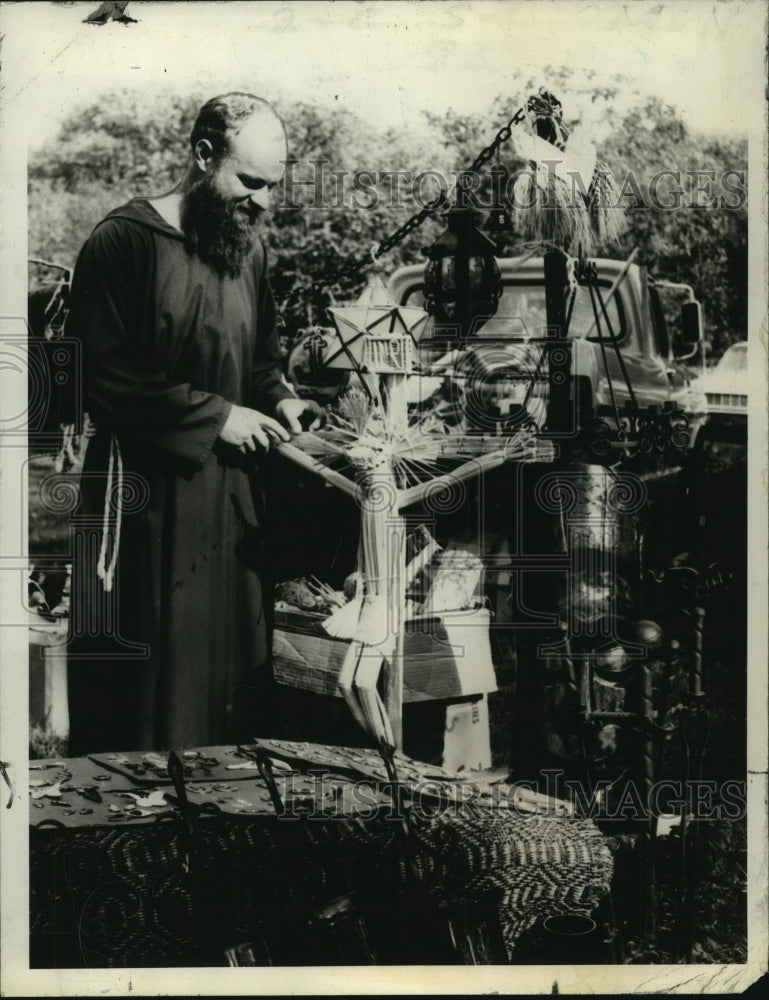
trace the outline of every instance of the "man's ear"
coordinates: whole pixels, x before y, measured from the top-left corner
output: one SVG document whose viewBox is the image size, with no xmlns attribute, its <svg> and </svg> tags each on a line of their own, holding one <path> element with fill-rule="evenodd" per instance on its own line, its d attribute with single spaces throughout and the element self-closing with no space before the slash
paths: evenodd
<svg viewBox="0 0 769 1000">
<path fill-rule="evenodd" d="M 214 153 L 212 145 L 210 141 L 206 139 L 199 139 L 194 148 L 193 154 L 196 165 L 202 170 L 207 170 L 212 166 L 213 162 Z"/>
</svg>

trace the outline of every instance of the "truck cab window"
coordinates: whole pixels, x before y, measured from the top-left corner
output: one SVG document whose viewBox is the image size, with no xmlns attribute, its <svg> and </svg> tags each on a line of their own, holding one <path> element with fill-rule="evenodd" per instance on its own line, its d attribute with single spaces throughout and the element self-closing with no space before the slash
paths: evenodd
<svg viewBox="0 0 769 1000">
<path fill-rule="evenodd" d="M 504 289 L 495 316 L 486 322 L 478 332 L 480 338 L 500 338 L 509 337 L 517 339 L 544 338 L 547 334 L 545 290 L 542 284 L 507 284 Z M 598 340 L 588 288 L 580 286 L 577 290 L 569 331 L 569 338 L 587 337 L 591 341 Z M 621 343 L 624 338 L 625 332 L 624 314 L 617 296 L 607 297 L 608 287 L 601 290 L 613 333 Z M 408 290 L 403 304 L 412 307 L 423 307 L 424 301 L 421 284 Z M 598 306 L 605 335 L 610 335 Z"/>
</svg>

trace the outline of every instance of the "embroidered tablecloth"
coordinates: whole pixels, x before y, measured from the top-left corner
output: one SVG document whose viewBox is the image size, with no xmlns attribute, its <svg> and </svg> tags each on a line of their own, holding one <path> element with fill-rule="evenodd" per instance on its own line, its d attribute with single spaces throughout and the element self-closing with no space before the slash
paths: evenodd
<svg viewBox="0 0 769 1000">
<path fill-rule="evenodd" d="M 318 964 L 319 937 L 309 931 L 320 908 L 337 898 L 354 897 L 357 912 L 376 927 L 407 914 L 435 915 L 486 902 L 498 916 L 505 957 L 514 961 L 516 940 L 537 921 L 553 913 L 590 913 L 608 891 L 613 865 L 603 837 L 591 821 L 573 818 L 567 808 L 505 785 L 486 785 L 470 772 L 459 774 L 394 754 L 395 789 L 382 758 L 374 750 L 266 740 L 240 747 L 212 747 L 180 752 L 188 808 L 183 809 L 166 767 L 167 754 L 113 753 L 88 758 L 30 762 L 31 964 L 41 966 L 138 967 L 224 964 L 224 949 L 242 941 L 267 940 L 265 953 L 273 964 Z M 272 782 L 259 768 L 254 750 L 261 748 L 271 762 Z"/>
</svg>

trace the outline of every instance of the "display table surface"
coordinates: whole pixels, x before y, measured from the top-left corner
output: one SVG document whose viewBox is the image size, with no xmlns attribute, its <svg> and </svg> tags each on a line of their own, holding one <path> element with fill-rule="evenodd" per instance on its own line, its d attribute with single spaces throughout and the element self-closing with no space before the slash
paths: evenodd
<svg viewBox="0 0 769 1000">
<path fill-rule="evenodd" d="M 373 750 L 264 739 L 241 747 L 206 747 L 182 752 L 188 809 L 183 811 L 167 770 L 165 754 L 118 753 L 30 763 L 31 959 L 32 966 L 186 966 L 220 964 L 226 947 L 271 935 L 273 964 L 316 964 L 321 960 L 299 933 L 328 902 L 352 893 L 359 913 L 395 922 L 402 913 L 425 913 L 492 900 L 508 958 L 513 956 L 517 937 L 537 920 L 553 913 L 591 912 L 608 890 L 613 864 L 602 836 L 591 821 L 573 818 L 564 807 L 503 785 L 490 785 L 471 773 L 458 774 L 396 754 L 393 761 L 404 806 L 395 794 L 382 758 Z M 257 746 L 267 753 L 274 777 L 272 792 L 253 757 Z"/>
</svg>

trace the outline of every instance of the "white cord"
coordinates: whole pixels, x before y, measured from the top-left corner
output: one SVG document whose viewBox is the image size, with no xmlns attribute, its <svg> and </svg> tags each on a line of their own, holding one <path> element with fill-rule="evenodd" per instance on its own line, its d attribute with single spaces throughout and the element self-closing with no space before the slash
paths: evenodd
<svg viewBox="0 0 769 1000">
<path fill-rule="evenodd" d="M 123 474 L 123 466 L 119 443 L 117 438 L 113 432 L 111 435 L 102 529 L 102 536 L 97 571 L 98 578 L 103 581 L 105 591 L 110 592 L 112 588 L 118 555 L 122 518 Z M 109 527 L 109 513 L 115 473 L 115 466 L 117 466 L 117 487 L 115 495 L 116 514 L 113 544 L 108 566 L 107 563 L 107 551 L 110 532 Z"/>
</svg>

